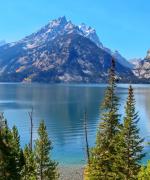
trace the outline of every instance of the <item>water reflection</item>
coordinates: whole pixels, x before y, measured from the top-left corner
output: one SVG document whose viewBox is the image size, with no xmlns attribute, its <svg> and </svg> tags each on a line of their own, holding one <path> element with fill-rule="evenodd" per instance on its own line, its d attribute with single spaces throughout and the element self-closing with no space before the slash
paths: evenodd
<svg viewBox="0 0 150 180">
<path fill-rule="evenodd" d="M 34 107 L 34 138 L 36 138 L 36 130 L 41 119 L 44 119 L 50 136 L 53 142 L 54 147 L 53 154 L 54 158 L 60 162 L 69 163 L 82 163 L 84 159 L 84 142 L 83 119 L 83 115 L 85 108 L 88 113 L 88 128 L 90 145 L 92 146 L 95 141 L 96 128 L 99 121 L 100 104 L 103 98 L 104 94 L 105 85 L 56 85 L 34 84 L 0 84 L 0 111 L 4 111 L 5 115 L 8 120 L 10 127 L 15 123 L 18 127 L 21 135 L 22 145 L 29 142 L 29 118 L 27 112 L 31 110 L 32 106 Z M 141 129 L 141 135 L 147 139 L 149 139 L 150 125 L 150 113 L 149 109 L 150 99 L 150 86 L 145 86 L 135 85 L 135 92 L 137 104 L 137 108 L 140 114 L 141 118 L 139 125 Z M 120 97 L 120 104 L 122 105 L 120 108 L 120 113 L 124 113 L 124 109 L 125 100 L 127 96 L 127 85 L 119 85 L 118 92 L 117 92 Z M 144 148 L 149 152 L 149 147 Z"/>
</svg>

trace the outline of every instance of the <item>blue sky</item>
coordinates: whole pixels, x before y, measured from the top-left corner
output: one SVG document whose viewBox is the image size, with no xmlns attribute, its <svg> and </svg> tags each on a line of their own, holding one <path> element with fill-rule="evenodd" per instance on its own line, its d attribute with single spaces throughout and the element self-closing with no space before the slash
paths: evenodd
<svg viewBox="0 0 150 180">
<path fill-rule="evenodd" d="M 15 41 L 20 39 L 27 35 L 28 35 L 37 30 L 42 26 L 46 24 L 51 20 L 64 15 L 74 23 L 79 24 L 83 22 L 95 28 L 99 36 L 102 43 L 113 50 L 117 50 L 124 56 L 129 59 L 136 57 L 144 57 L 148 48 L 150 48 L 150 0 L 123 0 L 125 1 L 117 0 L 54 0 L 0 0 L 0 40 L 5 40 L 8 42 Z"/>
</svg>

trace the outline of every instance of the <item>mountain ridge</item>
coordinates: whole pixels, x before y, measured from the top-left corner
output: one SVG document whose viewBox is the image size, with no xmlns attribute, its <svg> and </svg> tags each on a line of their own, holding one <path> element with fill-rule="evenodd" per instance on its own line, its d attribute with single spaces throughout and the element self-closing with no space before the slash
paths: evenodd
<svg viewBox="0 0 150 180">
<path fill-rule="evenodd" d="M 136 77 L 138 77 L 141 82 L 143 82 L 150 83 L 150 48 L 147 52 L 147 53 L 144 59 L 138 59 L 135 61 L 133 61 L 134 66 L 133 67 L 133 72 Z"/>
<path fill-rule="evenodd" d="M 97 35 L 95 30 L 83 24 L 79 26 L 74 25 L 71 21 L 67 21 L 65 17 L 61 17 L 57 19 L 52 21 L 38 31 L 26 37 L 21 40 L 14 43 L 10 43 L 0 47 L 0 81 L 19 81 L 54 82 L 105 82 L 107 78 L 108 72 L 113 54 L 112 51 L 107 48 L 107 50 L 100 41 Z M 116 61 L 117 71 L 117 75 L 120 81 L 128 81 L 135 78 L 129 66 L 123 65 L 125 58 L 119 63 L 119 58 L 123 58 L 117 51 L 117 54 L 119 57 Z M 128 77 L 125 75 L 128 74 Z"/>
</svg>

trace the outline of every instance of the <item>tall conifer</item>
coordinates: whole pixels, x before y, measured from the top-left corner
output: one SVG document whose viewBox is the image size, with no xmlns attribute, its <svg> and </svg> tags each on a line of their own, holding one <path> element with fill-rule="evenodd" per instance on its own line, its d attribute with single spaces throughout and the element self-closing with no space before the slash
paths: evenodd
<svg viewBox="0 0 150 180">
<path fill-rule="evenodd" d="M 0 150 L 0 175 L 1 173 L 0 179 L 4 180 L 17 179 L 18 172 L 17 169 L 17 163 L 16 163 L 13 149 L 12 142 L 12 133 L 10 129 L 8 127 L 7 122 L 4 118 L 3 114 L 1 114 L 0 117 Z"/>
<path fill-rule="evenodd" d="M 34 154 L 31 150 L 30 146 L 28 145 L 26 145 L 24 149 L 23 156 L 24 154 L 23 158 L 24 156 L 24 165 L 22 169 L 21 174 L 22 178 L 20 179 L 25 180 L 36 180 L 36 166 Z"/>
<path fill-rule="evenodd" d="M 118 174 L 117 169 L 117 151 L 118 139 L 117 139 L 120 126 L 119 120 L 120 116 L 118 113 L 118 98 L 116 95 L 116 83 L 115 66 L 115 62 L 116 61 L 112 60 L 112 64 L 109 75 L 109 84 L 106 90 L 104 100 L 102 104 L 102 112 L 101 121 L 97 134 L 96 145 L 91 151 L 91 156 L 89 168 L 88 173 L 89 179 L 98 180 L 104 180 L 113 179 L 117 178 Z"/>
<path fill-rule="evenodd" d="M 52 150 L 52 146 L 51 142 L 48 137 L 48 134 L 46 130 L 46 127 L 43 120 L 40 124 L 38 131 L 38 138 L 35 143 L 35 152 L 36 168 L 37 176 L 38 176 L 40 180 L 47 180 L 52 179 L 54 180 L 58 178 L 57 169 L 57 164 L 56 162 L 51 160 L 50 155 L 50 151 Z"/>
<path fill-rule="evenodd" d="M 21 172 L 24 164 L 24 160 L 22 159 L 24 159 L 21 147 L 20 146 L 20 138 L 17 127 L 15 125 L 12 129 L 12 139 L 11 143 L 12 147 L 13 155 L 15 159 L 16 164 L 17 174 L 16 178 L 15 178 L 16 180 L 21 178 Z"/>
<path fill-rule="evenodd" d="M 135 102 L 133 90 L 132 86 L 130 84 L 128 92 L 128 96 L 125 108 L 125 114 L 122 131 L 121 132 L 121 137 L 120 141 L 121 145 L 120 148 L 121 152 L 120 153 L 122 166 L 122 170 L 120 169 L 124 175 L 124 177 L 126 180 L 133 179 L 137 179 L 137 175 L 139 171 L 140 167 L 140 161 L 144 156 L 142 143 L 143 143 L 144 139 L 141 138 L 139 134 L 138 122 L 139 120 L 138 112 L 136 112 L 135 106 Z"/>
</svg>

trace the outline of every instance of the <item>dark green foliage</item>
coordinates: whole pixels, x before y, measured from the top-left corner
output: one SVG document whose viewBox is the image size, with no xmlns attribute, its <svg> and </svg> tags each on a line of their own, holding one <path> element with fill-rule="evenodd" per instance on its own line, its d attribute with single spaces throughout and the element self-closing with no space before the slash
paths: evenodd
<svg viewBox="0 0 150 180">
<path fill-rule="evenodd" d="M 35 142 L 35 147 L 32 151 L 31 148 L 28 146 L 26 146 L 24 150 L 24 159 L 25 163 L 21 172 L 22 174 L 22 178 L 20 179 L 27 180 L 34 180 L 38 179 L 43 180 L 47 180 L 51 179 L 54 180 L 58 178 L 57 169 L 57 164 L 56 162 L 51 160 L 50 157 L 50 152 L 52 149 L 51 141 L 49 140 L 48 135 L 46 129 L 46 127 L 43 120 L 40 124 L 38 131 L 38 137 L 36 141 Z"/>
<path fill-rule="evenodd" d="M 102 105 L 102 113 L 100 126 L 97 133 L 96 145 L 91 151 L 91 156 L 89 168 L 89 178 L 94 180 L 107 179 L 112 179 L 117 178 L 118 174 L 117 169 L 117 158 L 118 134 L 120 126 L 119 120 L 118 107 L 118 98 L 116 95 L 116 86 L 115 67 L 115 63 L 113 59 L 112 62 L 112 66 L 110 70 L 109 84 L 106 90 L 105 95 L 104 101 Z"/>
<path fill-rule="evenodd" d="M 104 101 L 102 105 L 102 111 L 101 122 L 97 134 L 96 145 L 91 150 L 90 158 L 90 162 L 87 167 L 85 173 L 86 171 L 86 176 L 87 180 L 118 180 L 124 179 L 127 180 L 133 179 L 137 179 L 137 175 L 140 169 L 140 160 L 146 155 L 142 153 L 143 149 L 142 142 L 143 144 L 143 139 L 139 135 L 139 130 L 137 126 L 139 119 L 138 114 L 135 109 L 135 101 L 132 87 L 130 85 L 129 89 L 128 96 L 125 109 L 125 115 L 123 124 L 120 123 L 120 116 L 118 113 L 118 98 L 116 95 L 116 85 L 115 70 L 114 61 L 112 61 L 112 66 L 110 72 L 109 84 L 106 90 Z"/>
<path fill-rule="evenodd" d="M 137 126 L 139 119 L 138 113 L 136 111 L 135 106 L 135 102 L 133 90 L 132 86 L 130 86 L 128 92 L 128 96 L 125 108 L 125 115 L 124 120 L 123 127 L 120 134 L 120 148 L 121 152 L 120 152 L 122 168 L 122 172 L 124 175 L 125 179 L 137 179 L 137 175 L 140 168 L 140 161 L 144 156 L 145 154 L 142 153 L 143 149 L 142 142 L 143 144 L 144 139 L 140 138 L 139 134 L 139 130 Z"/>
<path fill-rule="evenodd" d="M 22 150 L 20 146 L 20 138 L 17 127 L 15 125 L 12 129 L 12 141 L 11 141 L 14 158 L 15 158 L 16 166 L 17 173 L 16 180 L 21 178 L 21 171 L 23 167 L 24 163 L 24 158 Z"/>
<path fill-rule="evenodd" d="M 22 178 L 20 179 L 25 180 L 36 180 L 36 164 L 34 154 L 31 150 L 29 146 L 27 144 L 24 149 L 24 153 L 23 151 L 24 157 L 23 155 L 24 159 L 24 165 L 22 171 L 21 170 Z"/>
<path fill-rule="evenodd" d="M 46 131 L 46 127 L 43 121 L 40 125 L 38 132 L 39 137 L 36 141 L 35 145 L 35 149 L 33 150 L 27 145 L 25 146 L 24 151 L 20 148 L 20 137 L 17 128 L 14 126 L 11 131 L 7 126 L 7 122 L 4 118 L 2 113 L 0 116 L 0 180 L 35 180 L 39 179 L 42 180 L 47 180 L 51 179 L 54 180 L 58 178 L 57 169 L 56 170 L 57 164 L 57 163 L 51 160 L 49 156 L 50 152 L 52 149 L 51 142 L 48 138 L 48 135 Z"/>
<path fill-rule="evenodd" d="M 143 167 L 145 166 L 142 166 L 139 173 L 138 174 L 138 180 L 149 180 L 150 176 L 150 159 L 147 164 L 147 166 Z"/>
<path fill-rule="evenodd" d="M 0 179 L 3 180 L 11 180 L 18 179 L 17 162 L 16 163 L 15 155 L 13 147 L 13 137 L 12 133 L 8 127 L 6 121 L 1 113 L 0 120 L 0 125 L 1 123 L 0 132 L 0 145 L 1 143 L 0 150 Z"/>
<path fill-rule="evenodd" d="M 36 168 L 37 176 L 38 176 L 40 180 L 47 180 L 51 179 L 54 180 L 58 178 L 57 169 L 57 164 L 56 162 L 51 160 L 50 157 L 50 152 L 52 149 L 51 141 L 49 140 L 48 135 L 46 129 L 46 127 L 43 120 L 40 124 L 38 131 L 38 138 L 35 143 L 35 152 Z"/>
</svg>

